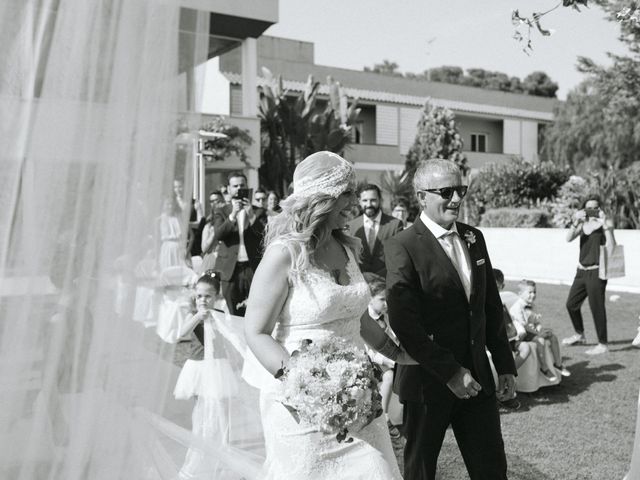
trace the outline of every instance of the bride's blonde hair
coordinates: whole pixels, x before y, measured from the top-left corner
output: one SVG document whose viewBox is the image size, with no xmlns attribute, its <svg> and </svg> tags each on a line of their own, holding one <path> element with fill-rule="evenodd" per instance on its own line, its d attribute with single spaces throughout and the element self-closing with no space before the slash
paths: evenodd
<svg viewBox="0 0 640 480">
<path fill-rule="evenodd" d="M 294 193 L 280 203 L 281 211 L 278 215 L 271 217 L 267 226 L 264 243 L 267 248 L 274 243 L 281 244 L 287 247 L 291 256 L 291 274 L 299 274 L 308 268 L 317 246 L 327 241 L 332 236 L 345 247 L 351 250 L 357 259 L 361 249 L 360 240 L 350 235 L 345 230 L 332 230 L 328 224 L 328 218 L 336 206 L 337 198 L 350 189 L 355 189 L 355 172 L 351 164 L 334 153 L 328 152 L 318 152 L 309 156 L 298 165 L 294 173 L 293 181 Z"/>
</svg>

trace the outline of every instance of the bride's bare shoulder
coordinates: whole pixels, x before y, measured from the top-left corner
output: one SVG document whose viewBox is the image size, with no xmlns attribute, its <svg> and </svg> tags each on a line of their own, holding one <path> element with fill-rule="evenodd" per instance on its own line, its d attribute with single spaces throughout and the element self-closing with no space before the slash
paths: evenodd
<svg viewBox="0 0 640 480">
<path fill-rule="evenodd" d="M 283 269 L 286 273 L 291 265 L 291 254 L 289 248 L 283 243 L 275 243 L 268 246 L 265 251 L 262 259 L 260 263 L 260 267 L 264 266 L 268 269 L 274 269 L 272 268 Z"/>
</svg>

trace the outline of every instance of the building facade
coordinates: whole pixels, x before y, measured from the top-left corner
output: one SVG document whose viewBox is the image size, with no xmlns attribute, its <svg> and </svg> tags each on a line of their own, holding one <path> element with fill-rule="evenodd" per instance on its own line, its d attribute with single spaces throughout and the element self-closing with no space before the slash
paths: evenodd
<svg viewBox="0 0 640 480">
<path fill-rule="evenodd" d="M 264 84 L 265 80 L 260 73 L 262 67 L 266 67 L 275 75 L 282 75 L 285 88 L 295 94 L 303 91 L 309 74 L 322 83 L 329 76 L 342 84 L 351 100 L 357 98 L 361 111 L 354 133 L 354 143 L 344 155 L 355 163 L 360 178 L 376 181 L 383 170 L 401 171 L 403 167 L 405 155 L 414 141 L 417 123 L 426 100 L 433 104 L 447 107 L 454 112 L 463 141 L 465 154 L 471 167 L 478 168 L 489 163 L 504 163 L 518 156 L 531 163 L 538 161 L 541 131 L 553 120 L 553 110 L 558 100 L 436 82 L 429 82 L 314 64 L 314 43 L 264 36 L 257 39 L 257 86 Z M 246 91 L 240 51 L 234 50 L 222 54 L 219 63 L 220 74 L 228 83 L 228 90 L 218 90 L 218 95 L 226 98 L 230 117 L 245 115 L 242 99 Z M 325 85 L 320 88 L 320 98 L 329 94 Z"/>
</svg>

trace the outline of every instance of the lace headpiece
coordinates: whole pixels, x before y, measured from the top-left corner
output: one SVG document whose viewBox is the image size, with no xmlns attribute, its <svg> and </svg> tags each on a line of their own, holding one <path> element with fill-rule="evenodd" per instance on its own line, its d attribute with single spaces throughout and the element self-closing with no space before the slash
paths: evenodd
<svg viewBox="0 0 640 480">
<path fill-rule="evenodd" d="M 311 195 L 321 193 L 337 198 L 351 186 L 355 186 L 355 171 L 353 165 L 337 154 L 327 151 L 321 151 L 313 154 L 304 159 L 296 168 L 293 177 L 293 194 L 299 196 Z"/>
</svg>

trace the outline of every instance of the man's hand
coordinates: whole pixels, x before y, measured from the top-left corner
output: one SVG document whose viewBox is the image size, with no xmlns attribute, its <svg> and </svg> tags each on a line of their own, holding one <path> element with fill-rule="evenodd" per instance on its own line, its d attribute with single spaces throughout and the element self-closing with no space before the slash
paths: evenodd
<svg viewBox="0 0 640 480">
<path fill-rule="evenodd" d="M 498 383 L 497 390 L 496 394 L 499 401 L 506 401 L 515 398 L 515 376 L 512 374 L 504 374 L 498 376 Z"/>
<path fill-rule="evenodd" d="M 472 376 L 469 370 L 461 366 L 459 370 L 447 383 L 447 387 L 460 399 L 468 399 L 477 396 L 482 389 L 482 387 Z"/>
<path fill-rule="evenodd" d="M 232 198 L 231 202 L 232 210 L 230 214 L 230 220 L 234 222 L 235 222 L 238 214 L 243 208 L 244 204 L 242 199 L 238 199 Z"/>
</svg>

